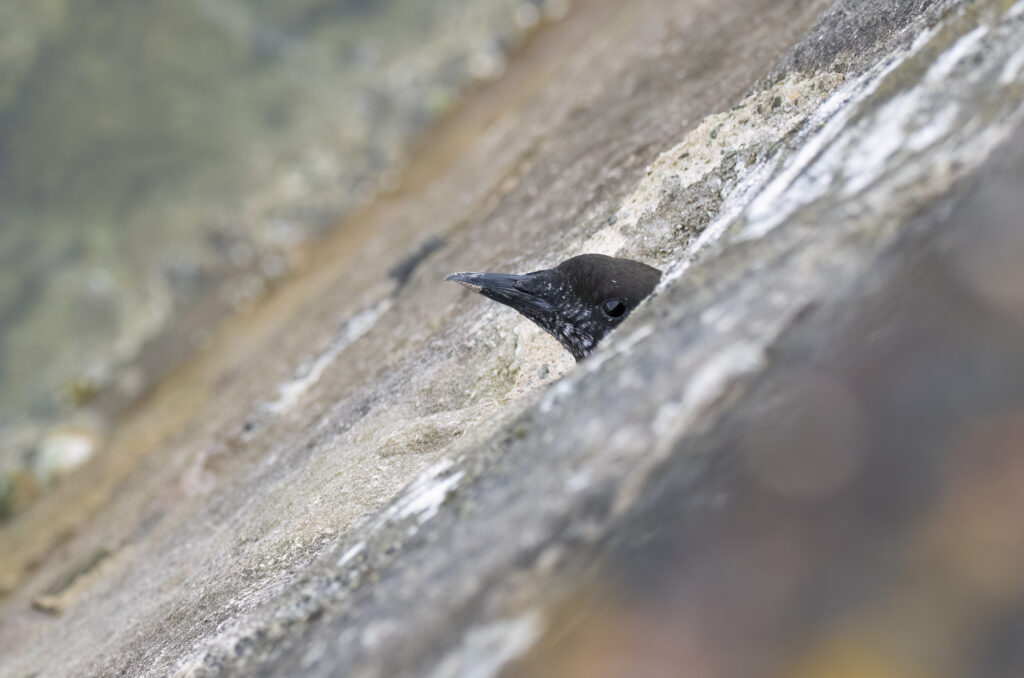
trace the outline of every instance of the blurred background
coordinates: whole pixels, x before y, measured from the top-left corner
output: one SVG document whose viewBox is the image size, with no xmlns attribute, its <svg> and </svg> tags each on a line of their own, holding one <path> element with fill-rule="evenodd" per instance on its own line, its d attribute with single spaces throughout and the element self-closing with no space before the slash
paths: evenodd
<svg viewBox="0 0 1024 678">
<path fill-rule="evenodd" d="M 216 322 L 229 312 L 250 307 L 276 282 L 302 266 L 304 246 L 380 192 L 396 189 L 408 146 L 426 126 L 443 114 L 469 84 L 501 75 L 508 55 L 542 22 L 563 17 L 568 0 L 184 0 L 6 0 L 0 10 L 0 521 L 33 499 L 53 479 L 88 460 L 114 419 L 185 355 L 204 346 Z"/>
</svg>

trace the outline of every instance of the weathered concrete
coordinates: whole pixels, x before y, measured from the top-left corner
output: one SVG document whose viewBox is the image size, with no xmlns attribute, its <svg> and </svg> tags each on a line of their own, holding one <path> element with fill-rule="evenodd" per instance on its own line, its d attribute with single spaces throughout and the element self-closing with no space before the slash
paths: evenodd
<svg viewBox="0 0 1024 678">
<path fill-rule="evenodd" d="M 571 47 L 559 66 L 508 74 L 526 93 L 501 117 L 435 179 L 364 215 L 324 257 L 332 266 L 283 292 L 259 316 L 229 329 L 200 365 L 164 388 L 106 456 L 17 520 L 0 537 L 7 598 L 0 609 L 5 675 L 353 675 L 357 676 L 668 675 L 832 674 L 854 666 L 883 675 L 957 675 L 1019 667 L 1011 641 L 1021 592 L 1017 476 L 1022 377 L 1019 230 L 1014 227 L 1024 142 L 1024 3 L 997 2 L 685 3 L 652 0 L 635 3 L 596 2 L 533 47 L 533 59 Z M 536 269 L 582 250 L 639 256 L 670 269 L 659 293 L 579 368 L 527 321 L 438 284 L 442 273 L 471 268 Z M 448 244 L 425 255 L 399 287 L 384 274 L 398 262 L 393 242 L 442 234 Z"/>
</svg>

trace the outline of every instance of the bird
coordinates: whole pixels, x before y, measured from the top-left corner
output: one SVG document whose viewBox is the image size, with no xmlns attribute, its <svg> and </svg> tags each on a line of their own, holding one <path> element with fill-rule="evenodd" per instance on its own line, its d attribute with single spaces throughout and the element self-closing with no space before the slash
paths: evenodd
<svg viewBox="0 0 1024 678">
<path fill-rule="evenodd" d="M 655 289 L 663 274 L 660 270 L 638 261 L 599 254 L 582 254 L 563 261 L 555 267 L 521 275 L 480 272 L 453 273 L 444 280 L 458 283 L 488 298 L 510 307 L 526 317 L 560 342 L 578 362 L 586 358 L 609 332 L 616 327 Z"/>
</svg>

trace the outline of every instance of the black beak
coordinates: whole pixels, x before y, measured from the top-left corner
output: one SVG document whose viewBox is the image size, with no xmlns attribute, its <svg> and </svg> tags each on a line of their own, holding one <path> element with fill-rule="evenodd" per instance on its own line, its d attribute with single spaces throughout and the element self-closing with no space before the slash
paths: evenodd
<svg viewBox="0 0 1024 678">
<path fill-rule="evenodd" d="M 447 276 L 444 280 L 458 283 L 493 300 L 506 305 L 533 319 L 542 314 L 554 310 L 547 301 L 527 291 L 525 283 L 531 279 L 531 275 L 521 275 L 475 272 L 458 273 Z"/>
</svg>

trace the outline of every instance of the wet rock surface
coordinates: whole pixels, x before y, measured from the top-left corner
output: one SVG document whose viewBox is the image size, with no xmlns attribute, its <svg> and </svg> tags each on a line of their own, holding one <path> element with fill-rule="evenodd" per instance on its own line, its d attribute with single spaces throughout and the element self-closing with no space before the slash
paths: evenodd
<svg viewBox="0 0 1024 678">
<path fill-rule="evenodd" d="M 1021 532 L 1019 525 L 1022 353 L 1020 187 L 1024 166 L 1024 4 L 1005 2 L 682 3 L 584 3 L 564 24 L 540 36 L 504 80 L 516 93 L 484 92 L 441 137 L 451 143 L 473 136 L 452 158 L 437 152 L 405 193 L 371 208 L 323 248 L 319 267 L 222 331 L 196 364 L 171 379 L 114 437 L 110 449 L 0 531 L 0 635 L 5 649 L 1 675 L 619 676 L 704 675 L 1010 675 L 1020 671 Z M 582 251 L 633 256 L 668 270 L 658 292 L 578 368 L 556 343 L 513 313 L 440 283 L 443 274 L 466 269 L 535 270 Z"/>
</svg>

